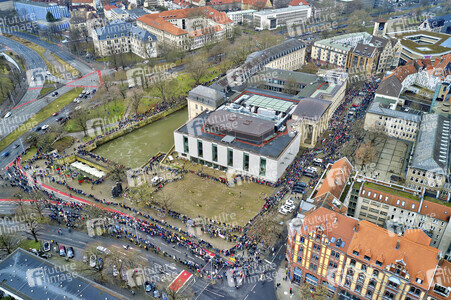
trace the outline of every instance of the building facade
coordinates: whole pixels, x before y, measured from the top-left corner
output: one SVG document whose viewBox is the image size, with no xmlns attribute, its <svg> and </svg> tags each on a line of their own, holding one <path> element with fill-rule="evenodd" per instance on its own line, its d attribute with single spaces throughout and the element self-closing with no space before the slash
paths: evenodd
<svg viewBox="0 0 451 300">
<path fill-rule="evenodd" d="M 312 10 L 310 6 L 306 5 L 302 5 L 270 10 L 266 10 L 255 12 L 253 15 L 255 28 L 258 30 L 274 30 L 282 26 L 286 26 L 288 22 L 289 23 L 299 23 L 304 22 L 312 16 Z"/>
</svg>

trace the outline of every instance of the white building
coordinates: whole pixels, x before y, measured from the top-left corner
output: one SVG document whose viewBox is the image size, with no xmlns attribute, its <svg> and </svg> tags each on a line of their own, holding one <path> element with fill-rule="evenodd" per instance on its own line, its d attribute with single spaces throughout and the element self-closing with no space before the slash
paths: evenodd
<svg viewBox="0 0 451 300">
<path fill-rule="evenodd" d="M 251 9 L 247 10 L 243 10 L 228 12 L 227 15 L 233 22 L 236 25 L 240 25 L 252 22 L 253 18 L 253 14 L 258 11 Z"/>
<path fill-rule="evenodd" d="M 304 22 L 312 16 L 312 10 L 310 6 L 304 5 L 299 5 L 301 6 L 296 6 L 278 9 L 258 11 L 253 14 L 254 18 L 254 25 L 257 30 L 274 30 L 289 23 L 300 23 Z"/>
</svg>

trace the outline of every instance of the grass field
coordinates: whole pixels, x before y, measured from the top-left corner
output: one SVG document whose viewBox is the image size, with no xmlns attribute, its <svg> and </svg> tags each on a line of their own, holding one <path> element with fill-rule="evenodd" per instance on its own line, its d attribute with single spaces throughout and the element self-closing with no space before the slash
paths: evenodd
<svg viewBox="0 0 451 300">
<path fill-rule="evenodd" d="M 164 198 L 168 199 L 170 209 L 185 214 L 190 217 L 194 218 L 199 216 L 214 219 L 218 219 L 223 222 L 243 226 L 253 217 L 258 213 L 264 203 L 264 197 L 270 195 L 274 189 L 270 187 L 253 183 L 245 183 L 239 186 L 229 187 L 224 184 L 209 179 L 205 179 L 193 174 L 186 174 L 183 179 L 166 185 L 162 190 L 153 196 L 158 201 Z"/>
<path fill-rule="evenodd" d="M 76 77 L 80 77 L 81 75 L 81 73 L 76 69 L 72 66 L 63 60 L 53 53 L 51 53 L 52 57 L 53 57 L 73 76 Z"/>
<path fill-rule="evenodd" d="M 36 125 L 40 123 L 48 118 L 55 112 L 66 106 L 71 103 L 76 96 L 84 89 L 82 88 L 76 88 L 59 97 L 38 112 L 10 134 L 0 141 L 0 149 L 2 150 L 5 148 Z"/>
</svg>

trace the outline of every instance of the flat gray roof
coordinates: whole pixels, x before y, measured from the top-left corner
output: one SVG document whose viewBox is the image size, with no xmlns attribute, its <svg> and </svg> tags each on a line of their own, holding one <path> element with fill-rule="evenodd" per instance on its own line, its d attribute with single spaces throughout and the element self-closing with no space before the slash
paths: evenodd
<svg viewBox="0 0 451 300">
<path fill-rule="evenodd" d="M 0 263 L 0 287 L 24 299 L 42 300 L 53 299 L 68 299 L 72 300 L 85 299 L 89 300 L 96 299 L 108 300 L 125 299 L 127 298 L 114 292 L 79 275 L 75 274 L 76 270 L 71 270 L 66 266 L 61 266 L 53 264 L 48 261 L 20 248 L 18 248 Z"/>
<path fill-rule="evenodd" d="M 387 108 L 383 107 L 382 103 L 374 102 L 369 106 L 368 113 L 371 113 L 389 117 L 399 118 L 402 119 L 419 123 L 421 119 L 421 115 L 405 112 L 394 110 Z"/>
</svg>

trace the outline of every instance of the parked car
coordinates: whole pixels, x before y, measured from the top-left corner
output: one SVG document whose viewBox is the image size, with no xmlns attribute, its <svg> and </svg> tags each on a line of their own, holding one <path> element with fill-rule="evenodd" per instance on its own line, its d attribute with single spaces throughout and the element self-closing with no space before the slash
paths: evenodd
<svg viewBox="0 0 451 300">
<path fill-rule="evenodd" d="M 116 277 L 119 275 L 119 272 L 116 266 L 117 265 L 113 265 L 112 272 L 113 272 L 113 276 Z"/>
<path fill-rule="evenodd" d="M 45 124 L 47 125 L 43 125 L 41 129 L 43 130 L 47 130 L 49 127 L 49 125 Z"/>
<path fill-rule="evenodd" d="M 153 297 L 155 298 L 159 298 L 160 296 L 160 292 L 156 289 L 155 288 Z"/>
<path fill-rule="evenodd" d="M 145 284 L 145 290 L 147 293 L 152 291 L 152 289 L 151 285 L 149 281 L 146 281 Z"/>
<path fill-rule="evenodd" d="M 58 112 L 56 112 L 51 115 L 53 116 L 57 116 L 58 114 Z"/>
<path fill-rule="evenodd" d="M 69 258 L 73 258 L 74 256 L 74 251 L 73 247 L 68 247 L 67 252 L 67 257 Z"/>
<path fill-rule="evenodd" d="M 58 92 L 56 91 L 52 93 L 51 96 L 53 96 L 53 97 L 58 95 Z"/>
<path fill-rule="evenodd" d="M 99 246 L 95 249 L 102 254 L 108 255 L 112 252 L 109 249 L 101 246 Z"/>
<path fill-rule="evenodd" d="M 99 270 L 102 270 L 103 268 L 103 264 L 104 262 L 102 258 L 100 257 L 99 256 L 96 268 Z"/>
<path fill-rule="evenodd" d="M 11 112 L 9 112 L 3 117 L 5 118 L 9 118 L 11 116 Z"/>
<path fill-rule="evenodd" d="M 44 242 L 44 243 L 43 247 L 45 252 L 47 252 L 51 250 L 51 247 L 50 242 Z"/>
<path fill-rule="evenodd" d="M 294 201 L 290 199 L 287 199 L 285 203 L 285 205 L 294 205 Z"/>
<path fill-rule="evenodd" d="M 95 268 L 97 264 L 97 259 L 96 255 L 91 255 L 89 263 L 90 267 Z"/>
<path fill-rule="evenodd" d="M 286 215 L 290 212 L 283 206 L 279 209 L 279 213 L 284 214 L 282 215 Z"/>
<path fill-rule="evenodd" d="M 66 248 L 63 244 L 61 247 L 60 245 L 59 252 L 60 256 L 66 256 Z"/>
<path fill-rule="evenodd" d="M 87 263 L 88 261 L 88 256 L 87 255 L 83 255 L 83 263 Z"/>
<path fill-rule="evenodd" d="M 35 130 L 36 132 L 41 130 L 42 129 L 39 125 L 38 128 L 37 126 Z"/>
</svg>

